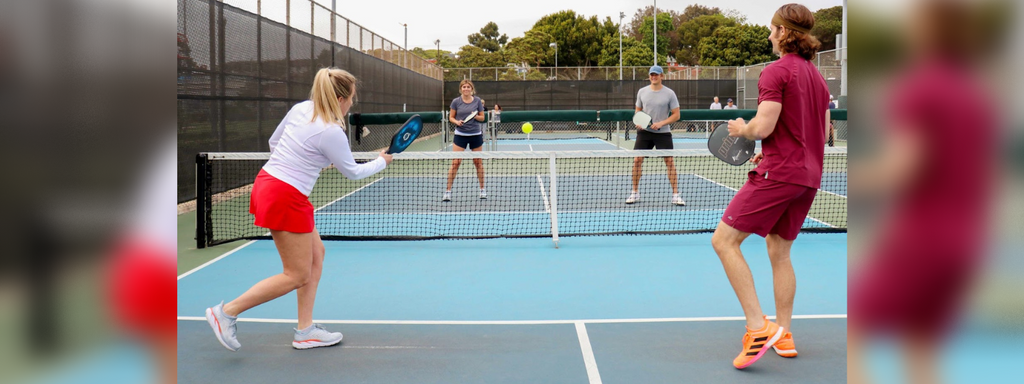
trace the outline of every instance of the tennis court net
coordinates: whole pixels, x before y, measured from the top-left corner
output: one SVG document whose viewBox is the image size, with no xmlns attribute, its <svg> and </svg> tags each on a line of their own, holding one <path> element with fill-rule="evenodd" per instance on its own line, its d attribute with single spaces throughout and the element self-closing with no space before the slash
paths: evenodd
<svg viewBox="0 0 1024 384">
<path fill-rule="evenodd" d="M 324 239 L 351 240 L 522 237 L 551 237 L 557 244 L 558 236 L 697 233 L 713 231 L 736 190 L 741 187 L 754 165 L 730 166 L 713 157 L 707 150 L 621 151 L 447 152 L 409 152 L 395 155 L 395 161 L 382 172 L 362 180 L 348 180 L 333 168 L 324 169 L 309 199 L 314 204 L 317 229 Z M 253 225 L 253 216 L 248 212 L 250 189 L 257 174 L 270 156 L 266 153 L 204 153 L 197 155 L 197 246 L 202 247 L 242 239 L 270 238 L 267 230 Z M 847 148 L 826 148 L 823 184 L 802 229 L 809 231 L 845 231 L 847 227 Z M 639 202 L 625 204 L 631 192 L 635 156 L 643 156 Z M 449 182 L 449 173 L 454 161 L 462 163 L 453 175 L 450 201 L 442 201 Z M 672 180 L 686 205 L 672 205 Z M 486 198 L 481 198 L 477 162 L 482 165 Z M 373 160 L 377 153 L 355 153 L 359 162 Z M 668 162 L 676 171 L 672 178 Z"/>
</svg>

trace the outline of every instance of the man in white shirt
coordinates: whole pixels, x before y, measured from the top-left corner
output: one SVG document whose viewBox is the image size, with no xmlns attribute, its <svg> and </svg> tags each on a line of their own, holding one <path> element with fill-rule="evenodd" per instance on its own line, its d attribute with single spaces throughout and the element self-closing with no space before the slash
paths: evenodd
<svg viewBox="0 0 1024 384">
<path fill-rule="evenodd" d="M 729 98 L 728 100 L 727 98 L 727 105 L 723 108 L 726 109 L 738 109 L 738 108 L 734 103 L 733 99 Z"/>
<path fill-rule="evenodd" d="M 722 106 L 719 101 L 719 99 L 716 95 L 716 97 L 714 97 L 714 102 L 711 104 L 710 109 L 715 110 L 721 110 L 722 108 Z"/>
</svg>

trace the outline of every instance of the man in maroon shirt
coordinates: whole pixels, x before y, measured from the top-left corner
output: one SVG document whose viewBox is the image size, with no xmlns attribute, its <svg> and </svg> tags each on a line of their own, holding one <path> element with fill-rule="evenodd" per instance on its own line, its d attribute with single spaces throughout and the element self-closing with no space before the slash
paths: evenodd
<svg viewBox="0 0 1024 384">
<path fill-rule="evenodd" d="M 764 69 L 758 83 L 759 95 L 757 115 L 748 123 L 739 118 L 729 122 L 729 135 L 762 141 L 762 153 L 751 159 L 758 166 L 748 174 L 748 180 L 730 203 L 712 238 L 712 243 L 745 313 L 747 330 L 743 342 L 743 349 L 733 363 L 736 368 L 743 369 L 756 361 L 772 346 L 780 356 L 793 357 L 797 354 L 790 329 L 795 291 L 795 277 L 790 258 L 790 249 L 806 217 L 821 182 L 827 128 L 830 117 L 828 112 L 829 92 L 825 81 L 811 61 L 820 47 L 820 43 L 809 33 L 814 24 L 813 14 L 803 5 L 789 4 L 780 8 L 772 18 L 770 38 L 774 51 L 782 57 Z M 752 276 L 740 250 L 740 245 L 752 232 L 765 237 L 773 270 L 777 323 L 770 322 L 762 311 L 756 295 Z"/>
</svg>

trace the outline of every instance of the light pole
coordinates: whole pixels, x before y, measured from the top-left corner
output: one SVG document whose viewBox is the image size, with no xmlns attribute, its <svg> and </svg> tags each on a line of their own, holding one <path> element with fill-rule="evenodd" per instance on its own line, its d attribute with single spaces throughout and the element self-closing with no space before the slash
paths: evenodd
<svg viewBox="0 0 1024 384">
<path fill-rule="evenodd" d="M 435 66 L 436 64 L 439 68 L 444 68 L 440 66 L 440 50 L 439 46 L 440 40 L 436 39 L 434 43 L 437 47 L 437 54 L 435 58 Z M 442 88 L 442 95 L 441 100 L 442 104 L 441 106 L 443 112 L 444 104 L 444 95 L 443 86 Z M 442 81 L 444 77 L 444 74 L 443 69 L 442 70 Z"/>
<path fill-rule="evenodd" d="M 441 67 L 440 62 L 440 51 L 439 46 L 440 40 L 436 38 L 435 42 L 434 42 L 437 47 L 437 53 L 435 59 L 435 65 L 438 65 L 436 66 Z"/>
<path fill-rule="evenodd" d="M 657 53 L 658 55 L 657 48 L 657 9 L 656 0 L 654 0 L 654 19 L 653 30 L 654 52 L 654 64 L 652 65 L 657 65 Z"/>
<path fill-rule="evenodd" d="M 403 67 L 408 68 L 408 58 L 407 37 L 408 36 L 407 29 L 407 24 L 405 23 L 400 23 L 404 28 L 404 44 L 403 63 Z"/>
<path fill-rule="evenodd" d="M 558 57 L 558 47 L 557 42 L 553 42 L 549 44 L 550 47 L 554 47 L 556 51 L 555 71 L 555 79 L 557 80 Z"/>
<path fill-rule="evenodd" d="M 618 28 L 619 38 L 619 80 L 622 81 L 622 42 L 621 23 L 625 16 L 624 12 L 620 12 L 620 20 Z"/>
</svg>

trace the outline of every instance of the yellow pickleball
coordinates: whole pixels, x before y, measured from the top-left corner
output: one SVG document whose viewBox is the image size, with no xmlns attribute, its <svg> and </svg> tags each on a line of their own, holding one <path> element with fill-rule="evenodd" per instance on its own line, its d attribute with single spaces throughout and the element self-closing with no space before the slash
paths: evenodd
<svg viewBox="0 0 1024 384">
<path fill-rule="evenodd" d="M 528 134 L 529 134 L 532 132 L 533 128 L 532 124 L 528 122 L 522 125 L 522 132 Z"/>
</svg>

